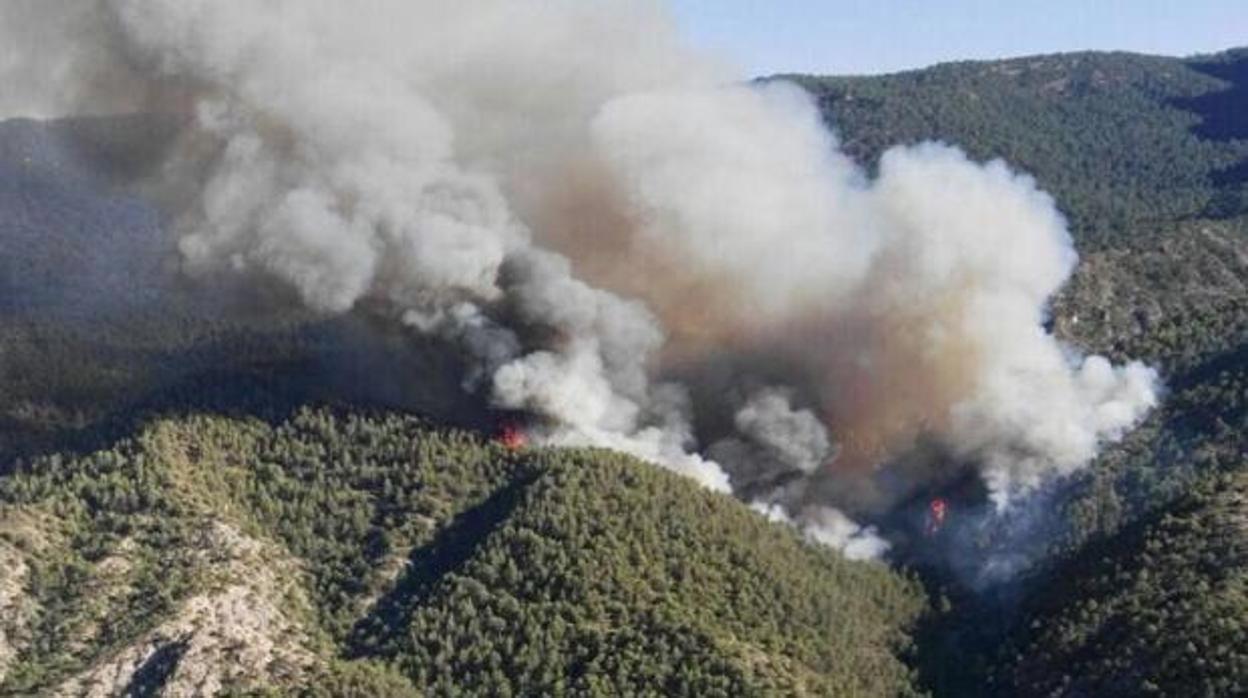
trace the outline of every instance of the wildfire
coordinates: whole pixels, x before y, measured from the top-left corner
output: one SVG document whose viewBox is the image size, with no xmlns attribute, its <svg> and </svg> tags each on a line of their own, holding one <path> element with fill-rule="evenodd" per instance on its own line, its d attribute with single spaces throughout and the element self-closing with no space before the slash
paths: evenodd
<svg viewBox="0 0 1248 698">
<path fill-rule="evenodd" d="M 498 442 L 508 449 L 513 451 L 525 448 L 528 444 L 528 437 L 522 428 L 517 424 L 509 422 L 502 425 L 497 437 Z"/>
<path fill-rule="evenodd" d="M 943 529 L 948 511 L 948 504 L 943 498 L 935 498 L 929 503 L 925 528 L 925 535 L 930 537 L 936 535 Z"/>
</svg>

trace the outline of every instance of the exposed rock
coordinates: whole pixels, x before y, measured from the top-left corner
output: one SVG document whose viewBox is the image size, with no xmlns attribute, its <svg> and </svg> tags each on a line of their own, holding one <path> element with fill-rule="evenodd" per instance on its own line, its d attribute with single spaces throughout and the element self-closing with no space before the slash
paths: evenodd
<svg viewBox="0 0 1248 698">
<path fill-rule="evenodd" d="M 30 628 L 39 611 L 39 605 L 29 592 L 30 555 L 50 546 L 50 531 L 37 514 L 18 509 L 3 512 L 0 516 L 0 682 L 4 679 L 20 651 L 29 641 Z"/>
<path fill-rule="evenodd" d="M 20 550 L 0 539 L 0 681 L 6 676 L 9 669 L 27 638 L 27 629 L 30 621 L 36 610 L 36 606 L 26 591 L 26 584 L 29 574 L 29 568 Z"/>
<path fill-rule="evenodd" d="M 225 689 L 288 685 L 307 673 L 317 661 L 316 642 L 299 621 L 308 609 L 298 585 L 300 570 L 271 547 L 217 521 L 203 530 L 193 553 L 204 566 L 211 589 L 184 600 L 175 615 L 133 643 L 65 683 L 54 694 L 58 696 L 104 697 L 160 687 L 161 696 L 215 696 Z"/>
<path fill-rule="evenodd" d="M 1114 356 L 1147 352 L 1149 339 L 1162 342 L 1167 352 L 1195 351 L 1185 337 L 1175 334 L 1182 325 L 1197 317 L 1222 314 L 1225 334 L 1234 336 L 1245 317 L 1248 295 L 1248 238 L 1241 222 L 1200 222 L 1161 233 L 1161 239 L 1138 249 L 1130 247 L 1093 253 L 1085 256 L 1071 284 L 1054 303 L 1054 324 L 1058 335 L 1088 349 Z"/>
</svg>

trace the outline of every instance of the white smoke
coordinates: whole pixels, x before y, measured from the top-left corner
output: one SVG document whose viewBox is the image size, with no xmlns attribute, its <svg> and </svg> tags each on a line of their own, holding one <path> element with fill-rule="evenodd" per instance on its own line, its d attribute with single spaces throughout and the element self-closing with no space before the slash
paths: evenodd
<svg viewBox="0 0 1248 698">
<path fill-rule="evenodd" d="M 592 125 L 596 147 L 627 192 L 644 223 L 639 234 L 656 244 L 677 250 L 690 272 L 726 276 L 747 285 L 739 313 L 770 318 L 847 293 L 863 276 L 880 240 L 870 218 L 864 217 L 865 190 L 859 185 L 861 173 L 840 153 L 808 98 L 791 85 L 779 84 L 759 87 L 716 86 L 622 97 L 609 103 Z"/>
<path fill-rule="evenodd" d="M 1156 376 L 1138 364 L 1116 368 L 1100 357 L 1079 358 L 1042 329 L 1048 300 L 1068 278 L 1076 260 L 1064 222 L 1049 197 L 1001 163 L 974 164 L 953 148 L 928 144 L 887 152 L 874 182 L 840 153 L 811 102 L 794 87 L 733 85 L 719 66 L 682 48 L 658 3 L 617 0 L 375 0 L 362 7 L 334 0 L 72 0 L 11 0 L 0 12 L 0 80 L 20 76 L 2 113 L 59 108 L 90 112 L 182 108 L 194 117 L 185 148 L 161 172 L 175 182 L 189 169 L 205 174 L 200 195 L 179 217 L 188 269 L 257 271 L 288 284 L 311 309 L 341 314 L 365 300 L 389 303 L 407 326 L 460 344 L 470 365 L 465 389 L 483 391 L 496 406 L 533 413 L 535 433 L 550 443 L 612 447 L 667 466 L 714 489 L 728 490 L 730 478 L 716 462 L 700 455 L 694 417 L 704 409 L 685 387 L 658 381 L 664 347 L 696 362 L 728 344 L 792 367 L 791 385 L 754 395 L 735 414 L 734 430 L 711 451 L 812 477 L 833 461 L 878 469 L 926 434 L 979 465 L 999 500 L 1086 465 L 1103 442 L 1117 438 L 1156 403 Z M 762 498 L 817 540 L 858 558 L 883 552 L 883 541 L 823 504 L 798 503 L 808 492 L 778 492 Z M 571 197 L 578 215 L 552 215 L 553 203 Z M 37 86 L 31 76 L 49 64 L 58 67 Z M 810 409 L 790 407 L 799 394 Z"/>
<path fill-rule="evenodd" d="M 1033 490 L 1050 478 L 1071 473 L 1092 460 L 1102 442 L 1117 440 L 1158 401 L 1156 372 L 1137 363 L 1115 368 L 1103 357 L 1095 356 L 1082 360 L 1072 374 L 1067 360 L 1047 356 L 1035 358 L 1029 365 L 1001 366 L 974 400 L 957 406 L 954 417 L 955 442 L 965 455 L 985 462 L 984 476 L 1000 508 L 1007 505 L 1012 495 Z M 1018 390 L 1032 397 L 1031 402 L 1018 399 Z M 1011 379 L 1009 370 L 1019 373 Z M 1053 389 L 1055 383 L 1063 389 Z"/>
<path fill-rule="evenodd" d="M 1048 196 L 1038 191 L 1032 178 L 1013 174 L 1001 161 L 978 167 L 953 148 L 930 144 L 884 154 L 876 192 L 893 235 L 877 265 L 892 269 L 875 273 L 866 293 L 856 301 L 862 306 L 878 305 L 882 314 L 905 308 L 917 313 L 926 351 L 955 353 L 960 346 L 974 358 L 971 378 L 949 406 L 947 424 L 934 428 L 958 455 L 984 464 L 986 478 L 999 503 L 1016 493 L 1029 491 L 1054 475 L 1065 475 L 1089 463 L 1103 442 L 1118 439 L 1158 402 L 1156 372 L 1136 362 L 1114 369 L 1104 357 L 1083 357 L 1058 342 L 1043 326 L 1048 301 L 1068 279 L 1077 261 L 1065 224 Z"/>
<path fill-rule="evenodd" d="M 5 0 L 0 6 L 0 78 L 0 117 L 52 118 L 74 113 L 110 114 L 132 110 L 139 99 L 135 91 L 139 85 L 131 81 L 128 71 L 117 71 L 116 55 L 101 63 L 101 55 L 113 48 L 99 30 L 107 18 L 107 9 L 101 3 L 58 0 Z"/>
<path fill-rule="evenodd" d="M 619 180 L 626 182 L 643 221 L 642 235 L 677 248 L 693 272 L 721 274 L 748 288 L 731 333 L 794 331 L 778 341 L 803 343 L 793 358 L 814 374 L 836 366 L 821 399 L 830 413 L 847 412 L 838 420 L 884 457 L 924 433 L 942 438 L 957 456 L 980 463 L 998 501 L 1088 464 L 1102 442 L 1118 438 L 1156 404 L 1156 374 L 1138 363 L 1114 370 L 1102 357 L 1080 358 L 1043 329 L 1048 300 L 1068 280 L 1077 260 L 1065 223 L 1050 198 L 1000 162 L 977 166 L 955 149 L 935 143 L 891 150 L 882 157 L 878 178 L 872 183 L 833 150 L 812 106 L 789 91 L 735 89 L 626 98 L 609 106 L 594 127 Z M 838 336 L 822 328 L 839 326 L 845 333 Z M 813 318 L 816 337 L 806 337 Z"/>
<path fill-rule="evenodd" d="M 576 139 L 576 133 L 540 133 L 522 112 L 559 106 L 591 114 L 578 100 L 592 97 L 576 91 L 535 102 L 527 89 L 510 105 L 504 96 L 526 86 L 544 92 L 542 66 L 517 63 L 512 53 L 547 64 L 559 43 L 624 11 L 621 6 L 586 11 L 559 2 L 564 15 L 522 18 L 511 3 L 487 2 L 466 12 L 440 3 L 385 3 L 382 17 L 360 20 L 339 4 L 276 2 L 241 8 L 214 3 L 112 2 L 131 41 L 172 76 L 207 86 L 197 122 L 225 145 L 204 194 L 202 209 L 187 216 L 182 251 L 194 268 L 229 263 L 264 270 L 288 282 L 314 309 L 343 313 L 365 297 L 382 297 L 401 306 L 408 324 L 462 340 L 489 373 L 492 399 L 499 407 L 530 411 L 553 423 L 545 437 L 552 443 L 605 446 L 663 463 L 717 490 L 729 489 L 719 467 L 689 452 L 692 437 L 682 415 L 658 415 L 651 403 L 647 362 L 663 341 L 660 328 L 643 306 L 578 282 L 565 258 L 534 247 L 502 191 L 509 169 L 536 158 L 528 150 L 549 142 L 556 149 Z M 483 307 L 502 304 L 525 326 L 542 328 L 558 336 L 550 346 L 523 347 L 514 333 L 488 321 Z M 396 18 L 417 32 L 437 18 L 437 34 L 467 32 L 462 45 L 432 57 L 427 44 L 391 36 Z M 621 56 L 584 77 L 591 94 L 618 80 L 645 85 L 653 80 Z M 536 45 L 514 22 L 534 27 L 544 17 L 563 29 L 549 46 Z M 472 64 L 487 68 L 524 66 L 505 86 L 492 73 L 475 85 Z M 469 123 L 485 127 L 484 134 L 454 130 Z M 473 172 L 472 162 L 498 167 L 493 172 Z M 496 45 L 473 33 L 476 26 L 498 41 Z M 557 122 L 570 117 L 556 109 Z"/>
<path fill-rule="evenodd" d="M 847 558 L 853 560 L 865 560 L 878 559 L 884 555 L 890 547 L 887 541 L 881 538 L 874 528 L 860 526 L 836 509 L 824 506 L 813 507 L 803 511 L 797 518 L 792 517 L 782 505 L 755 502 L 750 507 L 773 522 L 786 524 L 797 528 L 809 542 L 840 551 Z"/>
</svg>

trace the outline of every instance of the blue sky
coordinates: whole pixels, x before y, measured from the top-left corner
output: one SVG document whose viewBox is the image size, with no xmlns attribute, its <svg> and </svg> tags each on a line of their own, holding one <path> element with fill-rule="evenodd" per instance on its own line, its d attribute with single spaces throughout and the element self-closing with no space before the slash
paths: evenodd
<svg viewBox="0 0 1248 698">
<path fill-rule="evenodd" d="M 1248 44 L 1248 0 L 668 0 L 684 32 L 696 44 L 724 56 L 751 76 L 779 72 L 850 73 L 889 72 L 957 59 L 991 58 L 1083 49 L 1124 50 L 1175 55 L 1184 55 Z"/>
</svg>

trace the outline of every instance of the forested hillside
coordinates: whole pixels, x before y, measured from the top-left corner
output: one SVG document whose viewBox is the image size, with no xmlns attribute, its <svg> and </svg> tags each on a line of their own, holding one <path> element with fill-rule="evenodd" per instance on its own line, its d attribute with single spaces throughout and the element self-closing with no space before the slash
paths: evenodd
<svg viewBox="0 0 1248 698">
<path fill-rule="evenodd" d="M 288 290 L 187 278 L 177 264 L 176 239 L 130 179 L 176 124 L 119 120 L 0 123 L 0 696 L 189 693 L 338 695 L 1233 695 L 1248 691 L 1248 596 L 1244 585 L 1248 456 L 1248 51 L 1188 59 L 1091 53 L 954 64 L 878 78 L 790 76 L 812 93 L 848 151 L 870 168 L 890 145 L 937 138 L 1032 174 L 1069 218 L 1082 263 L 1053 308 L 1052 326 L 1072 347 L 1159 366 L 1168 394 L 1146 423 L 1089 468 L 1044 492 L 1045 526 L 1002 534 L 1011 552 L 1030 563 L 1022 575 L 987 590 L 963 586 L 949 570 L 895 556 L 893 564 L 847 562 L 730 499 L 625 457 L 598 451 L 505 448 L 490 437 L 506 416 L 467 402 L 453 355 L 377 318 L 387 310 L 367 304 L 332 320 L 301 309 Z"/>
<path fill-rule="evenodd" d="M 943 64 L 929 69 L 875 78 L 785 76 L 813 93 L 847 152 L 870 164 L 889 146 L 935 139 L 958 145 L 978 160 L 1002 158 L 1019 170 L 1032 174 L 1071 219 L 1078 243 L 1085 250 L 1112 247 L 1167 228 L 1173 221 L 1197 218 L 1229 218 L 1247 213 L 1248 122 L 1242 117 L 1248 104 L 1248 51 L 1239 50 L 1204 58 L 1183 59 L 1125 54 L 1085 53 L 1030 57 L 1002 61 Z"/>
<path fill-rule="evenodd" d="M 959 640 L 934 652 L 947 665 L 931 673 L 935 692 L 953 695 L 1234 695 L 1248 690 L 1248 600 L 1243 591 L 1243 473 L 1248 471 L 1248 125 L 1248 51 L 1190 59 L 1091 53 L 952 64 L 879 78 L 793 77 L 814 95 L 848 150 L 869 166 L 892 144 L 937 139 L 958 145 L 979 159 L 1001 158 L 1035 177 L 1068 217 L 1082 261 L 1071 284 L 1054 304 L 1052 321 L 1058 333 L 1082 350 L 1144 359 L 1161 369 L 1169 391 L 1163 406 L 1136 432 L 1049 496 L 1059 513 L 1056 532 L 1009 541 L 1019 550 L 1046 549 L 1058 561 L 1034 571 L 1001 597 L 969 597 L 952 613 L 948 632 Z M 1001 652 L 1002 633 L 1014 637 Z"/>
<path fill-rule="evenodd" d="M 870 165 L 888 145 L 935 138 L 958 145 L 979 159 L 1001 158 L 1035 177 L 1068 217 L 1081 260 L 1074 279 L 1054 305 L 1052 321 L 1058 333 L 1078 348 L 1119 358 L 1140 357 L 1161 368 L 1171 394 L 1162 411 L 1086 476 L 1103 484 L 1123 467 L 1131 468 L 1113 487 L 1146 488 L 1118 498 L 1116 506 L 1151 506 L 1174 494 L 1191 470 L 1237 470 L 1245 461 L 1245 349 L 1248 345 L 1248 229 L 1245 166 L 1248 161 L 1248 52 L 1237 50 L 1213 56 L 1181 59 L 1125 54 L 1067 54 L 988 62 L 957 63 L 879 78 L 792 78 L 812 92 L 849 151 Z"/>
<path fill-rule="evenodd" d="M 432 429 L 413 418 L 302 410 L 279 424 L 203 417 L 156 421 L 133 439 L 83 457 L 47 455 L 21 465 L 0 484 L 0 675 L 0 694 L 17 696 L 43 692 L 148 695 L 162 686 L 172 691 L 273 689 L 303 695 L 891 695 L 911 692 L 907 637 L 926 601 L 917 586 L 877 563 L 853 563 L 809 544 L 725 496 L 708 493 L 678 477 L 609 452 L 514 451 L 465 433 Z"/>
<path fill-rule="evenodd" d="M 1089 548 L 1052 572 L 1026 605 L 1024 617 L 1031 620 L 1003 652 L 1006 669 L 998 679 L 1000 693 L 1023 696 L 1078 695 L 1232 696 L 1248 691 L 1248 546 L 1248 471 L 1204 481 L 1162 513 L 1131 526 L 1104 543 Z"/>
</svg>

